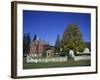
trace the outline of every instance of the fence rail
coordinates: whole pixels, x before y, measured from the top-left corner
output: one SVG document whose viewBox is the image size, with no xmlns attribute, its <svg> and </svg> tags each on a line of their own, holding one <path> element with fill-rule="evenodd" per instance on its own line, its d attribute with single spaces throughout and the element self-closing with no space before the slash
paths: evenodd
<svg viewBox="0 0 100 80">
<path fill-rule="evenodd" d="M 85 55 L 83 56 L 76 56 L 74 57 L 74 61 L 85 60 L 90 60 L 91 58 L 91 56 L 89 55 Z"/>
<path fill-rule="evenodd" d="M 32 62 L 36 63 L 43 62 L 45 63 L 50 62 L 61 62 L 68 61 L 68 57 L 67 56 L 65 57 L 53 57 L 47 58 L 49 57 L 43 58 L 35 58 L 27 55 L 27 63 L 31 62 L 32 64 Z M 74 61 L 86 60 L 90 60 L 91 59 L 91 55 L 84 55 L 80 56 L 75 56 L 73 57 Z"/>
<path fill-rule="evenodd" d="M 65 57 L 57 57 L 45 58 L 36 58 L 38 59 L 34 58 L 33 58 L 29 56 L 27 56 L 27 63 L 32 62 L 38 63 L 39 62 L 45 62 L 43 63 L 52 62 L 60 62 L 67 61 L 67 56 Z"/>
</svg>

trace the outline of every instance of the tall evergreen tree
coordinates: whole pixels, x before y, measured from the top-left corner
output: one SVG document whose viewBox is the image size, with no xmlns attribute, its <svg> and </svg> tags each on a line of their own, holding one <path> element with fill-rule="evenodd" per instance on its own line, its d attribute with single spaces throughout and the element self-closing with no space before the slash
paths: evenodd
<svg viewBox="0 0 100 80">
<path fill-rule="evenodd" d="M 37 40 L 37 35 L 35 33 L 33 40 L 33 41 Z"/>
<path fill-rule="evenodd" d="M 23 54 L 26 54 L 26 50 L 27 44 L 27 37 L 25 32 L 23 35 Z"/>
<path fill-rule="evenodd" d="M 24 55 L 29 53 L 30 49 L 30 45 L 31 41 L 30 34 L 28 33 L 24 33 L 23 38 L 23 53 Z"/>
<path fill-rule="evenodd" d="M 27 33 L 27 53 L 31 52 L 30 51 L 30 44 L 31 42 L 30 33 Z"/>
<path fill-rule="evenodd" d="M 60 53 L 60 36 L 58 34 L 57 37 L 55 44 L 55 52 Z"/>
<path fill-rule="evenodd" d="M 27 33 L 27 42 L 29 46 L 31 42 L 30 33 Z"/>
<path fill-rule="evenodd" d="M 79 29 L 78 28 L 77 24 L 76 23 L 72 23 L 74 24 L 69 25 L 65 30 L 63 34 L 63 36 L 61 42 L 61 46 L 63 51 L 66 52 L 67 52 L 71 49 L 75 51 L 75 52 L 78 51 L 83 51 L 86 46 L 86 44 L 85 44 L 81 33 Z"/>
</svg>

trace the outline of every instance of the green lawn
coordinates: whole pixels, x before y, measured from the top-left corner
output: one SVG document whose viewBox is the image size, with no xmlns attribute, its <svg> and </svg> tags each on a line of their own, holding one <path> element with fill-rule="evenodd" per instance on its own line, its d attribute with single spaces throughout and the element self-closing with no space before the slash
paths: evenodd
<svg viewBox="0 0 100 80">
<path fill-rule="evenodd" d="M 43 68 L 48 68 L 61 67 L 69 67 L 82 66 L 90 66 L 91 61 L 90 60 L 78 61 L 69 60 L 65 62 L 55 62 L 41 63 L 26 63 L 26 57 L 24 57 L 23 60 L 23 69 L 30 69 Z"/>
</svg>

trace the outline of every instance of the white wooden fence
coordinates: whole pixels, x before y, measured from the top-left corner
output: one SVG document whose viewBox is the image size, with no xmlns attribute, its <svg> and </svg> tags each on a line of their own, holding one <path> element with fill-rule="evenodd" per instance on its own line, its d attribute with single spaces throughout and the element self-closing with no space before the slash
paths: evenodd
<svg viewBox="0 0 100 80">
<path fill-rule="evenodd" d="M 74 57 L 74 61 L 85 60 L 90 60 L 91 58 L 91 56 L 89 55 L 84 55 L 82 56 L 76 56 Z"/>
<path fill-rule="evenodd" d="M 27 63 L 32 62 L 37 63 L 42 62 L 46 63 L 49 62 L 62 62 L 67 61 L 67 56 L 65 57 L 57 57 L 45 58 L 33 58 L 27 55 Z"/>
<path fill-rule="evenodd" d="M 32 64 L 32 62 L 36 63 L 43 62 L 45 63 L 50 62 L 61 62 L 68 61 L 67 55 L 66 57 L 58 57 L 44 58 L 34 58 L 30 56 L 27 55 L 27 63 L 31 62 Z M 86 60 L 90 60 L 91 58 L 91 56 L 89 55 L 85 55 L 81 56 L 76 56 L 72 57 L 74 58 L 74 61 Z"/>
</svg>

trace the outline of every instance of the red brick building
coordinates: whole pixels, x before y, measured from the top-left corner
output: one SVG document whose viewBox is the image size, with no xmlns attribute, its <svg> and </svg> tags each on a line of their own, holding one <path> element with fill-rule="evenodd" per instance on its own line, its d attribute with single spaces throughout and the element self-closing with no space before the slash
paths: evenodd
<svg viewBox="0 0 100 80">
<path fill-rule="evenodd" d="M 43 56 L 41 55 L 45 52 L 48 45 L 48 43 L 44 41 L 40 40 L 35 40 L 34 42 L 33 40 L 30 46 L 30 54 L 34 57 L 38 57 Z"/>
</svg>

